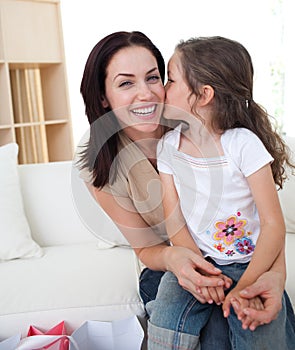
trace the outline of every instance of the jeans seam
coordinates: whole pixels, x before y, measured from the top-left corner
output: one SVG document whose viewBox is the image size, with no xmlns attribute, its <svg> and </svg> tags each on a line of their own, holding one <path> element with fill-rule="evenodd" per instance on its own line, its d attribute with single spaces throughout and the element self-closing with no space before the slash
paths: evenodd
<svg viewBox="0 0 295 350">
<path fill-rule="evenodd" d="M 179 325 L 177 331 L 178 332 L 175 332 L 173 343 L 172 345 L 177 347 L 177 349 L 181 349 L 184 348 L 179 346 L 180 340 L 180 333 L 184 333 L 183 332 L 185 321 L 187 318 L 187 316 L 190 311 L 197 301 L 196 299 L 192 297 L 190 301 L 185 308 L 179 321 Z"/>
<path fill-rule="evenodd" d="M 182 332 L 184 328 L 185 321 L 187 318 L 188 313 L 191 311 L 192 307 L 196 304 L 197 300 L 194 298 L 192 298 L 185 308 L 180 319 L 180 321 L 178 329 L 179 332 Z"/>
</svg>

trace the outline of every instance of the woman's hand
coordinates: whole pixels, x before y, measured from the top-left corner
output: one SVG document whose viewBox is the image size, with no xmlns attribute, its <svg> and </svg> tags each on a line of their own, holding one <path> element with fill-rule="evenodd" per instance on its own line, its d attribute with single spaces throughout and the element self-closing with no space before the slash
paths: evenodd
<svg viewBox="0 0 295 350">
<path fill-rule="evenodd" d="M 250 308 L 254 310 L 264 310 L 264 306 L 263 302 L 259 296 L 255 296 L 251 298 L 247 299 L 241 297 L 241 291 L 244 288 L 241 288 L 238 283 L 237 286 L 230 291 L 227 295 L 224 301 L 223 305 L 224 317 L 228 317 L 230 313 L 230 307 L 232 306 L 236 313 L 238 319 L 241 321 L 243 329 L 247 329 L 254 330 L 258 326 L 262 324 L 259 319 L 255 319 L 247 315 L 243 312 L 246 308 Z"/>
<path fill-rule="evenodd" d="M 170 246 L 165 249 L 165 255 L 166 269 L 174 273 L 176 276 L 180 285 L 194 296 L 199 302 L 203 303 L 207 302 L 208 296 L 204 296 L 201 292 L 201 287 L 220 287 L 227 288 L 230 279 L 225 279 L 220 270 L 216 268 L 202 257 L 195 253 L 190 249 L 178 246 Z"/>
<path fill-rule="evenodd" d="M 263 324 L 267 324 L 276 319 L 278 315 L 282 308 L 282 298 L 284 290 L 284 281 L 281 274 L 277 272 L 272 271 L 268 271 L 259 277 L 255 283 L 249 286 L 240 292 L 241 297 L 246 299 L 250 299 L 256 296 L 260 296 L 263 302 L 264 310 L 256 310 L 250 307 L 243 309 L 243 313 L 252 318 L 257 320 Z"/>
<path fill-rule="evenodd" d="M 272 271 L 268 271 L 261 275 L 256 282 L 240 291 L 239 296 L 246 301 L 251 300 L 256 297 L 259 296 L 263 304 L 263 309 L 255 307 L 251 304 L 246 306 L 233 299 L 231 303 L 239 319 L 241 319 L 243 328 L 248 328 L 253 331 L 261 324 L 267 324 L 276 319 L 282 307 L 282 297 L 284 289 L 284 280 L 281 273 Z"/>
</svg>

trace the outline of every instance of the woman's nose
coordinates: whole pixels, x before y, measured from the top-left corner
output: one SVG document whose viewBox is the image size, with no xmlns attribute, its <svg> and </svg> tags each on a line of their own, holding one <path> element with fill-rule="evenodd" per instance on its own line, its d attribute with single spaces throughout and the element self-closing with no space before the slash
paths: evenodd
<svg viewBox="0 0 295 350">
<path fill-rule="evenodd" d="M 138 86 L 138 88 L 137 95 L 139 99 L 144 100 L 151 98 L 152 94 L 153 95 L 151 87 L 147 83 L 143 83 Z"/>
</svg>

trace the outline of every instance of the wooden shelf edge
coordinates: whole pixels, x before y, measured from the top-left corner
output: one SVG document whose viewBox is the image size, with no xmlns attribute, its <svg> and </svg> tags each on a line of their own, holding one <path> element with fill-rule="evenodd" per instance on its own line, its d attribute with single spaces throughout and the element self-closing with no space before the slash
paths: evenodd
<svg viewBox="0 0 295 350">
<path fill-rule="evenodd" d="M 50 120 L 38 122 L 29 122 L 9 124 L 4 125 L 0 125 L 0 129 L 4 129 L 17 128 L 26 127 L 43 125 L 47 126 L 59 124 L 65 124 L 69 122 L 69 119 L 56 119 L 54 120 Z"/>
</svg>

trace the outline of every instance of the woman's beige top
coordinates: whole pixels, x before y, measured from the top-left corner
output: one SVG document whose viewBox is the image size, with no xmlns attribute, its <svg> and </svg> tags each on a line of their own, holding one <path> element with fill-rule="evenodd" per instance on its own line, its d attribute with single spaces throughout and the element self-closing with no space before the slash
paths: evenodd
<svg viewBox="0 0 295 350">
<path fill-rule="evenodd" d="M 133 142 L 122 132 L 119 135 L 121 143 L 117 157 L 118 163 L 116 179 L 114 183 L 106 185 L 102 190 L 112 194 L 125 209 L 130 209 L 130 204 L 132 204 L 143 219 L 163 241 L 167 240 L 162 203 L 161 186 L 159 175 L 156 170 L 137 145 Z M 91 178 L 85 169 L 81 171 L 80 175 L 86 182 L 91 182 Z"/>
</svg>

